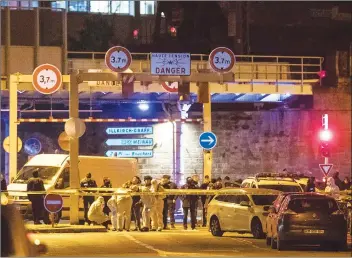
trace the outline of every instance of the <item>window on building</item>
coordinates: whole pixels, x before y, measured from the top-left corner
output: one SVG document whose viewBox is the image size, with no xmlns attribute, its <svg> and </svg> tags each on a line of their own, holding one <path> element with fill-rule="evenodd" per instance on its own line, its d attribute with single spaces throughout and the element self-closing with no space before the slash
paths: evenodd
<svg viewBox="0 0 352 258">
<path fill-rule="evenodd" d="M 88 5 L 88 1 L 69 1 L 69 11 L 76 12 L 88 12 L 89 10 Z"/>
<path fill-rule="evenodd" d="M 37 7 L 38 7 L 38 1 L 19 1 L 20 7 L 28 8 Z"/>
<path fill-rule="evenodd" d="M 140 1 L 140 14 L 143 15 L 153 15 L 155 12 L 155 1 Z"/>
<path fill-rule="evenodd" d="M 65 9 L 66 7 L 66 1 L 54 1 L 52 2 L 51 3 L 51 7 L 54 9 L 58 9 L 60 8 Z"/>
<path fill-rule="evenodd" d="M 126 1 L 112 1 L 111 4 L 111 13 L 124 14 L 130 14 L 130 12 L 133 7 L 131 8 L 131 3 L 135 3 L 134 2 Z"/>
<path fill-rule="evenodd" d="M 17 8 L 19 5 L 19 1 L 1 1 L 1 6 L 6 7 L 12 7 Z"/>
<path fill-rule="evenodd" d="M 110 11 L 110 1 L 90 1 L 90 12 L 101 13 L 109 13 Z"/>
</svg>

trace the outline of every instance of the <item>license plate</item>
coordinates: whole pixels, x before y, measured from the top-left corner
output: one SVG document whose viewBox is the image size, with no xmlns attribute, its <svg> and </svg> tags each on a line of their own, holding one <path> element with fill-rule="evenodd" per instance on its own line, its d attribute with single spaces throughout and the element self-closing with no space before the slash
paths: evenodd
<svg viewBox="0 0 352 258">
<path fill-rule="evenodd" d="M 20 206 L 16 206 L 17 211 L 18 210 L 21 210 L 21 207 Z"/>
<path fill-rule="evenodd" d="M 304 233 L 311 234 L 324 234 L 324 230 L 304 230 Z"/>
</svg>

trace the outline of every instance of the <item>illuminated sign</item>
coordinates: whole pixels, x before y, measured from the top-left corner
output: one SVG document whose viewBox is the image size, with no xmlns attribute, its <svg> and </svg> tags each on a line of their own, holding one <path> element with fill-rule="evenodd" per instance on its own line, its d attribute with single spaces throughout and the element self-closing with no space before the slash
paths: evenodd
<svg viewBox="0 0 352 258">
<path fill-rule="evenodd" d="M 153 127 L 110 127 L 106 129 L 106 133 L 110 135 L 114 135 L 129 134 L 153 134 Z"/>
<path fill-rule="evenodd" d="M 153 144 L 153 139 L 151 138 L 140 138 L 138 139 L 108 139 L 105 143 L 109 146 L 152 146 Z"/>
<path fill-rule="evenodd" d="M 152 158 L 153 156 L 153 150 L 110 150 L 106 152 L 106 156 L 110 157 L 129 158 Z"/>
</svg>

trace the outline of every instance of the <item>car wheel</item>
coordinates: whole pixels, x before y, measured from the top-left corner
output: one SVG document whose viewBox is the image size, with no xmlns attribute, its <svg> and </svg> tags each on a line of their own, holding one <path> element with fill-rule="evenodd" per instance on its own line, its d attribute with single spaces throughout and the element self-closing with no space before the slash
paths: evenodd
<svg viewBox="0 0 352 258">
<path fill-rule="evenodd" d="M 254 219 L 251 224 L 251 233 L 253 234 L 254 238 L 259 239 L 263 238 L 264 235 L 261 223 L 259 220 L 260 219 Z"/>
<path fill-rule="evenodd" d="M 282 251 L 287 249 L 287 245 L 285 241 L 281 240 L 280 240 L 278 237 L 276 242 L 277 248 L 277 250 Z"/>
<path fill-rule="evenodd" d="M 272 237 L 271 240 L 271 248 L 273 249 L 277 249 L 277 242 L 276 242 L 274 237 Z"/>
<path fill-rule="evenodd" d="M 220 223 L 217 217 L 213 217 L 212 219 L 211 217 L 210 225 L 210 229 L 213 236 L 221 237 L 224 233 L 221 229 L 220 224 Z"/>
<path fill-rule="evenodd" d="M 270 237 L 266 237 L 266 245 L 269 246 L 271 245 L 271 238 Z"/>
</svg>

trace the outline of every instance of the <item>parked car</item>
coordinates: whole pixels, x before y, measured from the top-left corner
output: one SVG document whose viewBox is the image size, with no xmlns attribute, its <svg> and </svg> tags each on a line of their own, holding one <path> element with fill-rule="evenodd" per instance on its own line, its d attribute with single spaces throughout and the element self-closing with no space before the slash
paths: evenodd
<svg viewBox="0 0 352 258">
<path fill-rule="evenodd" d="M 280 192 L 275 190 L 259 189 L 244 189 L 237 188 L 233 189 L 221 189 L 209 204 L 207 212 L 210 230 L 213 236 L 222 236 L 225 232 L 229 232 L 252 233 L 255 238 L 263 238 L 265 235 L 263 229 L 265 229 L 266 217 L 268 214 L 268 210 L 270 206 L 279 194 Z M 226 191 L 227 194 L 223 193 Z"/>
<path fill-rule="evenodd" d="M 344 250 L 347 246 L 347 224 L 344 214 L 339 208 L 335 199 L 327 195 L 316 193 L 286 193 L 279 196 L 269 210 L 270 212 L 266 219 L 267 245 L 271 245 L 272 249 L 284 250 L 291 244 L 324 244 L 325 247 L 330 246 L 337 250 Z"/>
<path fill-rule="evenodd" d="M 46 252 L 46 245 L 41 244 L 39 240 L 32 243 L 28 237 L 21 214 L 11 202 L 4 201 L 8 198 L 4 195 L 1 195 L 1 257 L 9 257 L 13 256 L 20 257 L 34 257 Z"/>
<path fill-rule="evenodd" d="M 299 183 L 295 181 L 294 177 L 290 175 L 277 173 L 259 173 L 253 177 L 249 177 L 242 182 L 241 187 L 244 188 L 249 188 L 270 189 L 277 190 L 283 192 L 302 192 L 304 191 Z"/>
</svg>

